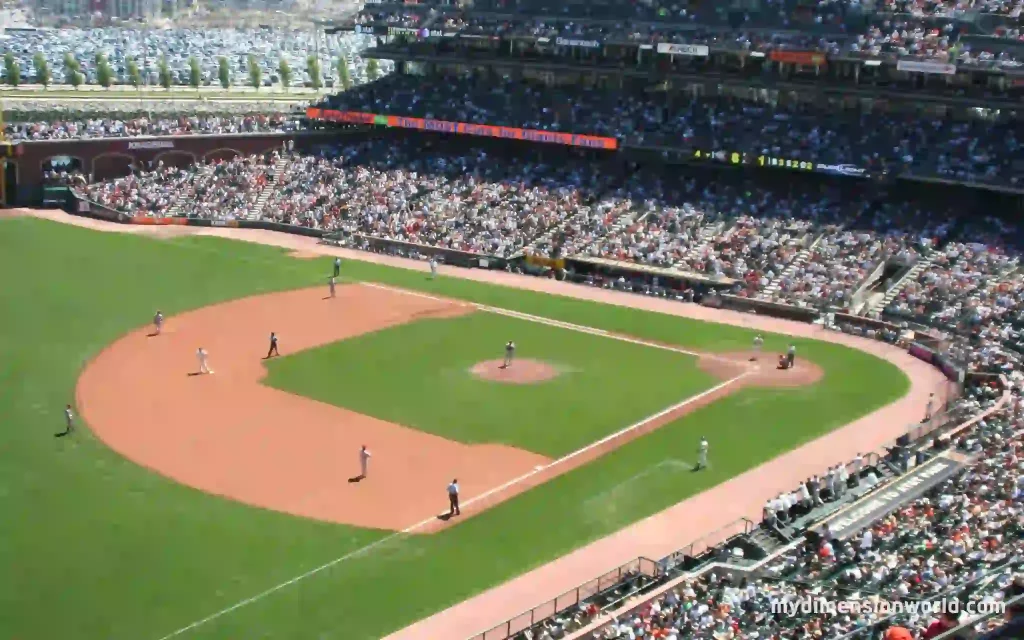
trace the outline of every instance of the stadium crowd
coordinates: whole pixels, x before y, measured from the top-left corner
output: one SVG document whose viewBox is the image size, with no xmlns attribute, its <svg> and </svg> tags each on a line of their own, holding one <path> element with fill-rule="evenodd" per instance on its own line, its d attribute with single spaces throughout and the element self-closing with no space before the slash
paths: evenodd
<svg viewBox="0 0 1024 640">
<path fill-rule="evenodd" d="M 1019 0 L 993 0 L 989 2 L 934 2 L 896 1 L 872 4 L 846 0 L 823 0 L 816 2 L 775 1 L 767 4 L 760 11 L 717 3 L 686 4 L 657 2 L 552 4 L 497 0 L 474 3 L 469 11 L 451 6 L 436 7 L 442 14 L 433 24 L 443 24 L 446 31 L 456 30 L 463 34 L 575 39 L 600 42 L 675 43 L 758 51 L 780 48 L 814 50 L 837 55 L 895 59 L 907 58 L 985 67 L 1017 68 L 1021 63 L 1020 53 L 1011 45 L 1021 39 Z M 367 8 L 360 23 L 390 24 L 392 20 L 407 20 L 401 24 L 418 25 L 428 14 L 381 10 L 380 6 Z M 964 37 L 985 34 L 983 39 Z"/>
<path fill-rule="evenodd" d="M 300 124 L 298 118 L 285 114 L 241 114 L 237 115 L 211 115 L 149 118 L 143 117 L 125 119 L 113 118 L 94 118 L 78 120 L 57 120 L 42 122 L 8 122 L 4 124 L 4 135 L 8 141 L 63 140 L 98 138 L 201 134 L 208 135 L 236 134 L 262 132 L 283 132 L 299 130 Z"/>
<path fill-rule="evenodd" d="M 702 98 L 545 86 L 510 80 L 485 80 L 475 77 L 449 77 L 443 81 L 424 83 L 420 76 L 396 74 L 327 99 L 327 106 L 343 110 L 616 137 L 625 145 L 669 147 L 691 150 L 717 150 L 787 158 L 837 166 L 851 165 L 861 170 L 917 174 L 961 181 L 1013 185 L 1024 184 L 1017 161 L 1024 151 L 1024 127 L 1017 120 L 979 120 L 959 122 L 895 114 L 821 112 L 809 106 L 770 105 L 726 97 Z"/>
</svg>

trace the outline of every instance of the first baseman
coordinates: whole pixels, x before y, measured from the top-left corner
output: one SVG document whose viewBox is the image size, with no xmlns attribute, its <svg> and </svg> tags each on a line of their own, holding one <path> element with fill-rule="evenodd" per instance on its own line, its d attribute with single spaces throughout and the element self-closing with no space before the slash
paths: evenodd
<svg viewBox="0 0 1024 640">
<path fill-rule="evenodd" d="M 155 334 L 157 335 L 161 334 L 164 321 L 164 317 L 161 311 L 158 310 L 155 315 L 153 319 L 155 330 Z"/>
<path fill-rule="evenodd" d="M 510 367 L 514 358 L 515 348 L 515 343 L 509 340 L 505 346 L 505 353 L 502 368 L 506 368 Z"/>
</svg>

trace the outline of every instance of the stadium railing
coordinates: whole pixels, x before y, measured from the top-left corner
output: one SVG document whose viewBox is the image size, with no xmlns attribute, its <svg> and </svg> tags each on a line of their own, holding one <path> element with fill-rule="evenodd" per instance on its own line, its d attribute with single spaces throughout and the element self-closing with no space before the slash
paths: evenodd
<svg viewBox="0 0 1024 640">
<path fill-rule="evenodd" d="M 563 612 L 580 605 L 586 600 L 602 593 L 620 584 L 627 578 L 634 575 L 655 578 L 661 575 L 660 563 L 645 557 L 638 557 L 611 570 L 594 579 L 589 580 L 506 621 L 486 631 L 473 636 L 468 640 L 505 640 Z"/>
</svg>

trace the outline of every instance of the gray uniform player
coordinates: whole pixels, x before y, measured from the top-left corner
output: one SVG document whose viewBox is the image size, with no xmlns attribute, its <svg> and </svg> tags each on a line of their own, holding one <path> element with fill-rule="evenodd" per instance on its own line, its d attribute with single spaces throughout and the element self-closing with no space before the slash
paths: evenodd
<svg viewBox="0 0 1024 640">
<path fill-rule="evenodd" d="M 153 321 L 155 329 L 155 334 L 157 335 L 161 334 L 164 321 L 164 317 L 161 311 L 158 310 L 155 315 Z"/>
</svg>

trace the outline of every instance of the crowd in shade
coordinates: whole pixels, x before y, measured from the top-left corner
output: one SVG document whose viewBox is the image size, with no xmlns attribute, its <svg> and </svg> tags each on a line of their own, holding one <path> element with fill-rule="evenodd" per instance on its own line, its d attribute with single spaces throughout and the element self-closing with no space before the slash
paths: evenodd
<svg viewBox="0 0 1024 640">
<path fill-rule="evenodd" d="M 251 85 L 250 56 L 259 70 L 261 86 L 281 85 L 280 71 L 282 60 L 291 70 L 290 86 L 309 86 L 308 59 L 311 55 L 318 59 L 324 87 L 342 86 L 337 61 L 345 59 L 350 81 L 357 83 L 374 79 L 367 74 L 367 61 L 361 58 L 361 52 L 373 43 L 371 37 L 349 32 L 328 33 L 317 29 L 183 28 L 151 29 L 106 26 L 88 29 L 74 28 L 52 29 L 47 28 L 9 30 L 0 44 L 0 57 L 10 54 L 20 69 L 23 83 L 37 83 L 40 71 L 36 64 L 44 62 L 54 84 L 70 84 L 66 59 L 70 57 L 76 61 L 84 84 L 100 84 L 100 57 L 105 58 L 112 73 L 112 84 L 132 84 L 131 64 L 137 66 L 139 83 L 157 88 L 161 83 L 160 64 L 165 61 L 173 85 L 190 85 L 190 60 L 194 58 L 199 67 L 201 86 L 221 86 L 221 58 L 227 62 L 229 86 L 243 87 Z M 391 69 L 391 63 L 382 63 L 378 69 L 384 73 Z"/>
<path fill-rule="evenodd" d="M 828 523 L 766 562 L 754 574 L 719 566 L 693 576 L 670 579 L 653 598 L 618 604 L 626 611 L 613 618 L 593 600 L 560 614 L 528 632 L 532 640 L 552 640 L 593 624 L 597 629 L 584 635 L 589 640 L 660 638 L 671 640 L 930 640 L 1024 594 L 1024 405 L 1016 387 L 1008 405 L 948 439 L 947 446 L 968 461 L 963 468 L 917 497 L 861 527 L 835 535 Z M 849 464 L 837 466 L 766 503 L 764 526 L 775 526 L 843 499 L 849 491 L 871 490 L 880 482 L 875 470 L 859 456 Z M 971 631 L 987 640 L 1008 640 L 1021 637 L 1024 609 L 1020 603 L 1001 615 L 977 623 Z M 1001 392 L 991 383 L 968 387 L 958 407 L 973 415 L 993 407 Z M 930 606 L 898 607 L 910 600 Z"/>
<path fill-rule="evenodd" d="M 923 118 L 909 114 L 823 112 L 811 106 L 772 105 L 722 96 L 693 99 L 682 95 L 616 92 L 576 87 L 552 87 L 505 79 L 485 80 L 475 77 L 452 77 L 429 83 L 419 76 L 397 74 L 329 98 L 328 106 L 344 110 L 614 137 L 625 145 L 732 151 L 841 166 L 850 165 L 862 170 L 908 173 L 957 181 L 1017 186 L 1024 184 L 1021 161 L 1024 150 L 1024 125 L 1014 119 L 958 121 Z"/>
<path fill-rule="evenodd" d="M 383 11 L 378 7 L 368 7 L 360 19 L 361 24 L 392 24 L 397 20 L 404 26 L 417 26 L 429 19 L 431 27 L 466 34 L 581 39 L 598 42 L 683 43 L 752 50 L 779 48 L 820 51 L 832 54 L 894 59 L 905 58 L 991 67 L 1015 68 L 1021 65 L 1020 51 L 1012 45 L 1021 39 L 1020 0 L 968 1 L 898 1 L 863 3 L 858 0 L 820 0 L 816 2 L 774 0 L 755 7 L 732 7 L 727 3 L 687 3 L 647 1 L 624 3 L 552 3 L 521 0 L 489 0 L 474 3 L 468 12 L 450 4 L 416 10 Z"/>
<path fill-rule="evenodd" d="M 185 135 L 193 134 L 212 135 L 297 131 L 300 127 L 299 119 L 288 114 L 241 114 L 237 115 L 214 115 L 118 119 L 114 118 L 99 118 L 76 120 L 58 120 L 42 122 L 9 122 L 4 124 L 4 135 L 8 141 L 59 140 L 122 137 Z"/>
</svg>

